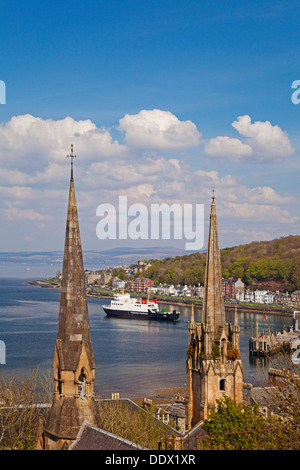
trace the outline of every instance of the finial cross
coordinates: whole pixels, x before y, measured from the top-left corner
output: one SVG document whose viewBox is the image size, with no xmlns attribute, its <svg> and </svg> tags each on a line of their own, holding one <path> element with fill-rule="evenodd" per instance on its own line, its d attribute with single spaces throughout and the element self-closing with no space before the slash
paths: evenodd
<svg viewBox="0 0 300 470">
<path fill-rule="evenodd" d="M 215 200 L 215 190 L 213 187 L 212 192 L 212 199 Z"/>
<path fill-rule="evenodd" d="M 73 159 L 77 156 L 73 154 L 73 144 L 71 144 L 71 151 L 70 155 L 68 155 L 66 156 L 71 158 L 71 179 L 73 182 Z"/>
</svg>

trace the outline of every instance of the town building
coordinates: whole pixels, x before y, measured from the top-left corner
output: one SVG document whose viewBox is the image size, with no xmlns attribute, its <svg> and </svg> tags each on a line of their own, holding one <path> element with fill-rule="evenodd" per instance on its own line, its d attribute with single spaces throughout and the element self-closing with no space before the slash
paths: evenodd
<svg viewBox="0 0 300 470">
<path fill-rule="evenodd" d="M 139 260 L 138 262 L 131 267 L 131 270 L 132 274 L 141 273 L 143 272 L 151 266 L 151 263 L 146 262 Z"/>
<path fill-rule="evenodd" d="M 110 269 L 106 269 L 101 272 L 100 277 L 99 283 L 102 285 L 106 285 L 111 281 L 112 277 L 112 270 Z"/>
<path fill-rule="evenodd" d="M 223 294 L 223 296 L 227 299 L 235 299 L 235 281 L 231 276 L 230 278 L 222 280 Z"/>
<path fill-rule="evenodd" d="M 126 281 L 122 280 L 118 278 L 115 278 L 113 281 L 113 287 L 117 289 L 124 289 L 126 285 Z"/>
<path fill-rule="evenodd" d="M 154 283 L 151 279 L 141 277 L 141 278 L 138 277 L 129 282 L 129 290 L 133 292 L 147 292 L 148 288 L 155 284 Z"/>
<path fill-rule="evenodd" d="M 234 317 L 234 324 L 227 323 L 225 317 L 225 309 L 222 285 L 221 263 L 218 236 L 216 206 L 213 196 L 211 207 L 205 274 L 204 293 L 202 311 L 202 323 L 195 322 L 193 305 L 189 327 L 189 341 L 186 364 L 187 402 L 186 407 L 186 428 L 189 430 L 208 417 L 211 411 L 215 410 L 218 400 L 225 394 L 231 398 L 237 403 L 243 403 L 243 368 L 240 356 L 240 330 L 237 320 L 237 310 Z"/>
<path fill-rule="evenodd" d="M 86 270 L 85 273 L 85 280 L 86 284 L 94 284 L 97 280 L 97 282 L 101 279 L 101 275 L 100 273 Z"/>
<path fill-rule="evenodd" d="M 226 299 L 234 300 L 235 299 L 239 300 L 243 298 L 244 294 L 244 288 L 245 288 L 244 284 L 241 280 L 241 277 L 236 280 L 231 277 L 230 278 L 222 280 L 223 290 L 223 294 Z"/>
<path fill-rule="evenodd" d="M 235 296 L 236 300 L 238 295 L 238 297 L 243 297 L 245 288 L 245 286 L 241 279 L 242 278 L 238 278 L 234 285 L 235 289 Z"/>
<path fill-rule="evenodd" d="M 175 285 L 161 284 L 157 287 L 157 293 L 162 295 L 171 296 L 177 296 L 178 294 L 178 290 L 173 286 Z"/>
</svg>

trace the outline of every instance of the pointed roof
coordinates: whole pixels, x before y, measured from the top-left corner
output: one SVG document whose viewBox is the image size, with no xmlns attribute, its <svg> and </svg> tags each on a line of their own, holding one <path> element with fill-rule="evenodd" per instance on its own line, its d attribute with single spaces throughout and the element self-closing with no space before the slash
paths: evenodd
<svg viewBox="0 0 300 470">
<path fill-rule="evenodd" d="M 220 256 L 218 232 L 215 198 L 213 194 L 211 205 L 210 222 L 209 226 L 208 243 L 206 258 L 204 293 L 202 312 L 202 322 L 211 327 L 212 333 L 216 334 L 219 326 L 225 324 L 225 310 L 223 294 L 222 281 L 221 261 Z"/>
<path fill-rule="evenodd" d="M 57 339 L 59 344 L 60 358 L 60 362 L 63 368 L 67 370 L 75 370 L 77 366 L 82 348 L 84 342 L 91 369 L 95 368 L 94 356 L 91 341 L 86 292 L 83 260 L 76 200 L 73 173 L 73 158 L 71 158 L 71 174 L 66 229 L 61 290 L 58 329 Z M 71 149 L 71 157 L 73 157 L 73 149 Z"/>
</svg>

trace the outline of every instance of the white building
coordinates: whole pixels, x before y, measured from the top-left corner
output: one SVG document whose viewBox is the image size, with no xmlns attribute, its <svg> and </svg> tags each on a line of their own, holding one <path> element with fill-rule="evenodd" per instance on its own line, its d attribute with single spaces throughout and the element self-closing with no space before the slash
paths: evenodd
<svg viewBox="0 0 300 470">
<path fill-rule="evenodd" d="M 113 282 L 113 286 L 117 289 L 121 289 L 125 288 L 126 282 L 124 280 L 116 279 Z"/>
<path fill-rule="evenodd" d="M 177 289 L 173 286 L 175 285 L 161 284 L 157 287 L 157 293 L 162 294 L 160 295 L 165 295 L 169 296 L 172 295 L 176 296 L 178 293 L 177 294 Z"/>
<path fill-rule="evenodd" d="M 274 293 L 264 290 L 257 290 L 254 292 L 255 296 L 255 300 L 253 300 L 257 303 L 261 303 L 268 304 L 273 303 L 274 297 Z"/>
<path fill-rule="evenodd" d="M 255 296 L 253 291 L 247 290 L 246 291 L 244 294 L 244 301 L 247 302 L 254 302 L 255 300 Z"/>
<path fill-rule="evenodd" d="M 242 291 L 238 290 L 235 295 L 236 300 L 240 302 L 244 302 L 245 300 L 245 295 L 244 291 Z"/>
</svg>

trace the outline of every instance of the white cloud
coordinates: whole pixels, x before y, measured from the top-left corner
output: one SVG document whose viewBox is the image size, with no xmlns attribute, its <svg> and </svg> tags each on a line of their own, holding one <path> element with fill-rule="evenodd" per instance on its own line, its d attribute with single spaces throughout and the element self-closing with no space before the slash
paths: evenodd
<svg viewBox="0 0 300 470">
<path fill-rule="evenodd" d="M 232 138 L 225 136 L 219 136 L 209 140 L 205 147 L 205 152 L 207 155 L 225 157 L 229 157 L 233 160 L 238 160 L 242 157 L 251 155 L 254 152 L 250 145 L 244 143 L 240 140 L 236 138 Z"/>
<path fill-rule="evenodd" d="M 59 120 L 46 119 L 46 120 L 28 114 L 12 117 L 10 121 L 4 124 L 0 125 L 0 165 L 5 169 L 9 168 L 10 171 L 16 168 L 15 182 L 22 180 L 20 171 L 25 173 L 42 171 L 49 162 L 49 172 L 56 170 L 50 165 L 64 161 L 70 150 L 70 144 L 73 143 L 75 152 L 79 154 L 82 161 L 103 157 L 110 158 L 115 155 L 121 155 L 126 148 L 117 141 L 113 141 L 112 137 L 107 129 L 100 129 L 93 123 L 89 120 L 81 120 L 77 121 L 70 117 Z M 12 179 L 12 175 L 8 173 L 8 176 Z"/>
<path fill-rule="evenodd" d="M 44 214 L 41 214 L 36 211 L 32 209 L 21 209 L 14 207 L 10 207 L 12 208 L 4 209 L 4 213 L 7 220 L 14 221 L 22 220 L 37 221 L 53 219 L 51 215 Z"/>
<path fill-rule="evenodd" d="M 281 129 L 278 125 L 273 125 L 268 121 L 263 122 L 259 121 L 252 123 L 249 115 L 239 116 L 232 124 L 232 125 L 244 139 L 244 141 L 238 139 L 225 136 L 219 136 L 209 140 L 204 149 L 206 154 L 212 156 L 226 157 L 234 161 L 261 162 L 279 160 L 292 154 L 294 150 L 289 140 L 287 133 Z"/>
<path fill-rule="evenodd" d="M 119 129 L 125 133 L 125 139 L 128 144 L 134 147 L 153 149 L 178 149 L 196 146 L 200 144 L 201 133 L 197 129 L 196 125 L 191 121 L 180 121 L 175 115 L 168 111 L 164 111 L 157 109 L 151 110 L 141 110 L 138 114 L 132 115 L 126 114 L 119 122 Z"/>
<path fill-rule="evenodd" d="M 240 220 L 253 220 L 259 222 L 269 223 L 274 222 L 282 224 L 293 224 L 299 220 L 299 216 L 294 216 L 286 209 L 284 209 L 277 205 L 265 204 L 263 203 L 259 204 L 243 202 L 236 203 L 230 202 L 225 203 L 227 204 L 222 204 L 222 215 L 229 217 L 236 218 Z"/>
<path fill-rule="evenodd" d="M 279 204 L 286 204 L 292 202 L 293 200 L 291 196 L 278 194 L 273 188 L 266 186 L 262 187 L 246 188 L 245 189 L 248 201 L 252 203 L 258 203 L 262 201 L 266 203 Z"/>
<path fill-rule="evenodd" d="M 262 122 L 258 121 L 251 124 L 251 118 L 247 115 L 239 116 L 238 120 L 233 122 L 232 125 L 240 134 L 248 138 L 248 142 L 257 156 L 274 158 L 285 157 L 293 153 L 293 148 L 286 133 L 277 125 L 272 126 L 272 124 L 268 121 Z"/>
<path fill-rule="evenodd" d="M 69 117 L 57 121 L 38 118 L 29 115 L 13 117 L 8 123 L 0 125 L 0 207 L 6 233 L 20 221 L 27 221 L 28 226 L 34 225 L 40 229 L 44 225 L 45 238 L 39 237 L 38 230 L 29 231 L 25 236 L 36 238 L 38 249 L 43 249 L 42 244 L 52 243 L 53 239 L 64 236 L 64 224 L 68 194 L 69 163 L 66 157 L 73 142 L 76 155 L 75 166 L 76 193 L 82 227 L 95 245 L 96 207 L 103 202 L 117 204 L 119 195 L 127 195 L 129 204 L 141 202 L 147 205 L 153 203 L 204 203 L 208 215 L 211 189 L 215 187 L 219 219 L 230 221 L 229 228 L 241 239 L 246 224 L 250 225 L 249 237 L 265 233 L 280 233 L 280 227 L 286 231 L 288 226 L 294 231 L 298 218 L 291 197 L 277 191 L 269 185 L 248 187 L 228 170 L 223 172 L 212 169 L 202 169 L 198 161 L 193 160 L 193 168 L 189 167 L 188 160 L 180 157 L 186 155 L 186 146 L 199 145 L 201 134 L 191 121 L 180 122 L 172 113 L 158 110 L 144 111 L 134 115 L 126 115 L 120 121 L 120 129 L 125 135 L 125 145 L 113 139 L 108 129 L 97 127 L 91 120 L 77 121 Z M 244 137 L 244 141 L 227 137 L 218 137 L 209 141 L 206 147 L 206 154 L 234 157 L 236 161 L 257 158 L 257 148 L 268 148 L 270 138 L 277 142 L 277 148 L 288 148 L 288 139 L 278 126 L 272 126 L 268 123 L 251 123 L 250 117 L 243 116 L 233 123 L 235 128 Z M 61 226 L 60 231 L 54 231 L 53 220 Z M 147 148 L 153 148 L 153 154 L 144 155 Z M 164 150 L 168 151 L 169 159 L 164 154 Z M 0 240 L 4 249 L 6 241 Z M 20 237 L 20 250 L 23 241 Z"/>
</svg>

